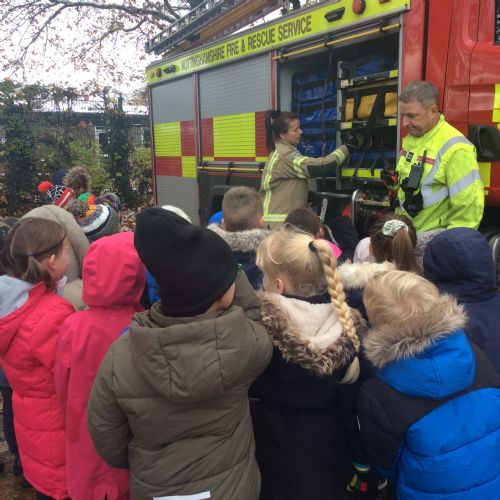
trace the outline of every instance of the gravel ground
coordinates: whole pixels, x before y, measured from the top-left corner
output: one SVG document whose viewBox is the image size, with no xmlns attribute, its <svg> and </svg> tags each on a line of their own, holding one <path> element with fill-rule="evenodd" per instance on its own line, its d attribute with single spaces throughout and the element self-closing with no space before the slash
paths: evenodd
<svg viewBox="0 0 500 500">
<path fill-rule="evenodd" d="M 138 212 L 137 210 L 131 209 L 127 209 L 122 212 L 121 231 L 132 231 L 132 233 L 135 229 L 135 219 Z"/>
</svg>

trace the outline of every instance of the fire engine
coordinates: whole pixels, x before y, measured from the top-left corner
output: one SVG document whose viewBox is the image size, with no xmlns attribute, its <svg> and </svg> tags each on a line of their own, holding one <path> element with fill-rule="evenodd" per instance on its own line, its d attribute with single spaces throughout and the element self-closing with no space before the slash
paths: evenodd
<svg viewBox="0 0 500 500">
<path fill-rule="evenodd" d="M 261 25 L 217 39 L 207 38 L 217 33 L 225 35 L 227 16 L 248 22 L 255 16 L 288 2 L 245 0 L 206 0 L 183 20 L 148 42 L 146 50 L 167 55 L 147 68 L 153 151 L 153 174 L 157 204 L 175 204 L 187 212 L 195 222 L 205 224 L 212 213 L 220 209 L 221 196 L 230 185 L 258 185 L 266 158 L 264 113 L 269 108 L 299 112 L 304 133 L 300 151 L 311 156 L 326 154 L 353 132 L 371 136 L 370 146 L 352 155 L 348 163 L 338 168 L 335 178 L 311 180 L 311 190 L 319 194 L 319 211 L 340 210 L 351 201 L 353 221 L 362 232 L 362 220 L 388 206 L 387 192 L 380 179 L 381 168 L 396 165 L 401 143 L 401 133 L 397 111 L 397 93 L 412 80 L 429 80 L 435 83 L 440 92 L 440 108 L 447 120 L 476 145 L 487 205 L 482 226 L 487 233 L 496 256 L 500 253 L 499 225 L 500 185 L 500 0 L 333 0 L 294 10 Z M 221 10 L 211 18 L 211 10 L 225 5 L 228 15 Z M 237 16 L 230 10 L 237 7 L 244 10 Z"/>
</svg>

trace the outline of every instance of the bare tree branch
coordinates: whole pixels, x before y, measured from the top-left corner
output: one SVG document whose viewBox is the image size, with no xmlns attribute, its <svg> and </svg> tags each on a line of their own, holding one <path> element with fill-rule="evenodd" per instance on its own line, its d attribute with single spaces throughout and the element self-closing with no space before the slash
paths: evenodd
<svg viewBox="0 0 500 500">
<path fill-rule="evenodd" d="M 48 0 L 55 5 L 64 5 L 68 7 L 78 8 L 87 7 L 99 10 L 109 10 L 125 12 L 129 14 L 151 16 L 170 22 L 174 22 L 177 18 L 165 14 L 158 10 L 137 7 L 130 5 L 126 5 L 114 3 L 101 3 L 86 1 L 55 0 L 54 0 Z"/>
<path fill-rule="evenodd" d="M 33 81 L 35 76 L 42 74 L 42 81 L 47 74 L 54 78 L 50 83 L 73 84 L 78 75 L 80 81 L 88 76 L 88 85 L 93 87 L 121 84 L 135 79 L 144 81 L 144 69 L 153 57 L 144 52 L 145 42 L 177 20 L 183 12 L 191 9 L 199 0 L 0 0 L 0 69 L 17 80 L 27 78 Z"/>
<path fill-rule="evenodd" d="M 125 71 L 135 71 L 141 79 L 147 58 L 143 51 L 144 43 L 177 19 L 183 10 L 190 9 L 183 0 L 0 0 L 0 69 L 17 78 L 39 72 L 42 66 L 45 74 L 64 65 L 64 59 L 81 71 L 99 73 L 118 80 L 122 79 Z"/>
<path fill-rule="evenodd" d="M 139 29 L 147 20 L 148 19 L 144 18 L 141 20 L 135 25 L 129 28 L 122 28 L 122 31 L 125 33 L 129 33 Z"/>
</svg>

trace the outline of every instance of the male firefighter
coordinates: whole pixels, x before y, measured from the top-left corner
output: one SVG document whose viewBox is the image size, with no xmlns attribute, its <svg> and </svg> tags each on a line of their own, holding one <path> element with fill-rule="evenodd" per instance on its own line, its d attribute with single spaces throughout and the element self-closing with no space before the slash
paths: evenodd
<svg viewBox="0 0 500 500">
<path fill-rule="evenodd" d="M 407 129 L 408 135 L 403 139 L 401 156 L 396 168 L 396 184 L 398 206 L 397 211 L 410 217 L 419 234 L 458 227 L 477 228 L 482 218 L 484 206 L 484 193 L 477 162 L 475 148 L 462 134 L 448 123 L 438 109 L 438 92 L 434 83 L 423 81 L 414 81 L 405 88 L 399 97 L 399 103 L 402 127 Z M 395 184 L 386 178 L 387 184 Z"/>
</svg>

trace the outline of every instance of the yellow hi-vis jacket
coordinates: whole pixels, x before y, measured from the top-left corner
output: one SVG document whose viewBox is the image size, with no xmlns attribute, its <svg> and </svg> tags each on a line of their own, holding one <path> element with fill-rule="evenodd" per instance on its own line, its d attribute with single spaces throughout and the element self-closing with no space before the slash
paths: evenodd
<svg viewBox="0 0 500 500">
<path fill-rule="evenodd" d="M 396 211 L 410 217 L 418 233 L 439 229 L 448 229 L 459 227 L 477 228 L 482 218 L 484 207 L 484 191 L 478 167 L 475 148 L 461 133 L 445 121 L 442 114 L 436 126 L 421 137 L 406 136 L 403 140 L 401 155 L 397 168 L 399 183 L 397 194 L 399 201 L 399 207 Z M 424 161 L 424 168 L 418 191 L 423 195 L 423 209 L 412 219 L 404 208 L 405 194 L 401 187 L 402 181 L 409 176 L 412 164 Z"/>
<path fill-rule="evenodd" d="M 290 212 L 297 208 L 307 207 L 308 201 L 308 184 L 307 179 L 313 177 L 308 170 L 308 167 L 317 166 L 331 166 L 335 164 L 342 164 L 347 156 L 341 151 L 337 149 L 325 157 L 315 158 L 302 155 L 295 146 L 284 140 L 278 140 L 275 145 L 275 149 L 269 156 L 263 171 L 262 176 L 260 193 L 263 198 L 264 222 L 271 227 L 276 227 L 283 223 Z"/>
</svg>

